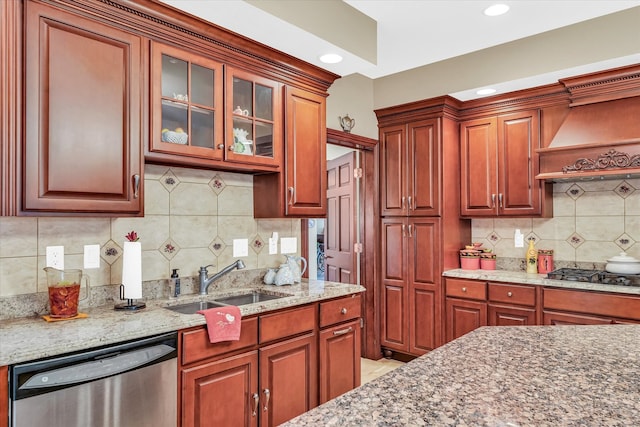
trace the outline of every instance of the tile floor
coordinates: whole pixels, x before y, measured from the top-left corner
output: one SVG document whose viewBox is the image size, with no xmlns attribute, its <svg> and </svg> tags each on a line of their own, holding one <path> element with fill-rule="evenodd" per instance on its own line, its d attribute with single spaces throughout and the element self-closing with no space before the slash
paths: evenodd
<svg viewBox="0 0 640 427">
<path fill-rule="evenodd" d="M 371 359 L 361 358 L 361 384 L 364 384 L 387 373 L 404 364 L 405 363 L 395 360 L 382 358 L 376 361 Z"/>
</svg>

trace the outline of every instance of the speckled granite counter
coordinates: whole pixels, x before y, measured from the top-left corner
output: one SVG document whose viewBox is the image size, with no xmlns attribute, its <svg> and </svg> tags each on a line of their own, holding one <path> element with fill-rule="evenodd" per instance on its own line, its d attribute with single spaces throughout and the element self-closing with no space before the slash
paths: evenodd
<svg viewBox="0 0 640 427">
<path fill-rule="evenodd" d="M 621 293 L 635 295 L 640 295 L 640 287 L 634 286 L 628 286 L 572 281 L 555 280 L 547 279 L 545 274 L 529 274 L 525 272 L 502 270 L 472 270 L 454 269 L 443 272 L 443 276 L 450 277 L 502 282 L 513 283 L 548 286 L 563 288 L 610 292 Z"/>
<path fill-rule="evenodd" d="M 640 325 L 482 327 L 387 374 L 290 421 L 285 426 L 541 426 L 640 426 Z"/>
<path fill-rule="evenodd" d="M 197 295 L 183 296 L 177 299 L 146 301 L 147 308 L 131 313 L 113 310 L 113 305 L 83 310 L 89 318 L 49 323 L 38 317 L 0 321 L 0 366 L 61 354 L 114 343 L 205 324 L 204 316 L 199 314 L 185 315 L 163 308 L 168 305 L 175 305 L 198 300 L 245 293 L 247 289 L 234 288 L 221 291 L 210 292 L 206 298 Z M 319 281 L 310 281 L 297 285 L 280 287 L 276 286 L 260 286 L 264 291 L 291 294 L 287 297 L 239 307 L 244 317 L 250 315 L 347 295 L 364 291 L 361 286 Z"/>
</svg>

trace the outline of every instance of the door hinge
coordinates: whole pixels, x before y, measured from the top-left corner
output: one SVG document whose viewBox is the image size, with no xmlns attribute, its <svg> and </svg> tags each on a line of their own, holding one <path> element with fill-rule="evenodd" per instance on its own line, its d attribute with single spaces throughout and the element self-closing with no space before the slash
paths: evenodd
<svg viewBox="0 0 640 427">
<path fill-rule="evenodd" d="M 363 248 L 362 243 L 354 243 L 354 253 L 362 253 Z"/>
<path fill-rule="evenodd" d="M 361 168 L 354 168 L 354 178 L 357 179 L 361 179 L 363 175 L 363 169 Z"/>
<path fill-rule="evenodd" d="M 361 316 L 360 321 L 360 325 L 361 329 L 364 328 L 364 320 Z"/>
</svg>

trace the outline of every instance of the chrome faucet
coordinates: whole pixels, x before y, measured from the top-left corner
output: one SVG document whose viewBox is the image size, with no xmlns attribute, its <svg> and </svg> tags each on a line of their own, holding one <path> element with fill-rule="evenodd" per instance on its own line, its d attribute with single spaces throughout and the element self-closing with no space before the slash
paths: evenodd
<svg viewBox="0 0 640 427">
<path fill-rule="evenodd" d="M 199 291 L 200 295 L 207 295 L 207 290 L 211 283 L 235 269 L 244 269 L 245 265 L 242 260 L 236 260 L 235 262 L 216 273 L 212 276 L 208 278 L 208 273 L 207 269 L 214 265 L 209 265 L 199 268 Z"/>
</svg>

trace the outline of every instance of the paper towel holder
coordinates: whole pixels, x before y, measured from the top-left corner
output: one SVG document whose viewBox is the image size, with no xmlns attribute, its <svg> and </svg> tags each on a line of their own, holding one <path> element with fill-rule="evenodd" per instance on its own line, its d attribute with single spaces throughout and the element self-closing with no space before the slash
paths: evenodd
<svg viewBox="0 0 640 427">
<path fill-rule="evenodd" d="M 114 305 L 114 310 L 119 310 L 133 311 L 142 309 L 146 307 L 146 304 L 143 302 L 135 302 L 136 300 L 124 297 L 125 289 L 124 284 L 121 284 L 119 288 L 120 296 L 120 300 L 126 301 L 126 303 L 118 304 Z"/>
</svg>

